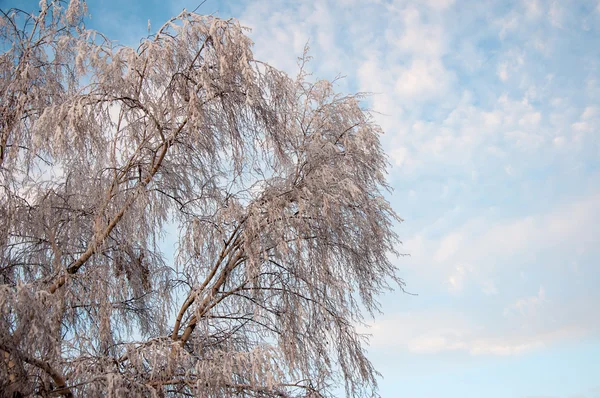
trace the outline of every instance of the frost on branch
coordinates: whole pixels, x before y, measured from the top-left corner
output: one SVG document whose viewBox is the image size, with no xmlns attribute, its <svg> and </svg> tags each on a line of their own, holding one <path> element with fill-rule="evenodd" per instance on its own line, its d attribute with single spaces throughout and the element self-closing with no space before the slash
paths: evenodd
<svg viewBox="0 0 600 398">
<path fill-rule="evenodd" d="M 252 57 L 250 40 L 237 22 L 183 12 L 135 48 L 116 46 L 101 34 L 83 28 L 84 2 L 41 2 L 39 15 L 8 9 L 0 20 L 0 34 L 3 45 L 0 66 L 0 390 L 27 395 L 99 396 L 308 397 L 333 396 L 337 384 L 344 385 L 348 396 L 369 396 L 375 392 L 377 374 L 363 352 L 365 340 L 355 329 L 363 314 L 377 311 L 376 296 L 392 283 L 403 286 L 388 258 L 397 242 L 391 223 L 399 219 L 382 196 L 386 160 L 379 142 L 380 129 L 360 106 L 359 97 L 338 95 L 329 81 L 309 82 L 303 70 L 295 80 Z M 161 251 L 161 241 L 175 225 L 180 232 L 175 264 Z"/>
</svg>

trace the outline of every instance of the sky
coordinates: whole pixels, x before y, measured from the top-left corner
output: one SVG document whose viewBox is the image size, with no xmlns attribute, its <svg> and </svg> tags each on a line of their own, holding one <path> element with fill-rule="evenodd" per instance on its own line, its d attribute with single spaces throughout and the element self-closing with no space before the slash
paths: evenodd
<svg viewBox="0 0 600 398">
<path fill-rule="evenodd" d="M 337 1 L 230 1 L 206 0 L 197 12 L 235 19 L 251 29 L 255 57 L 296 76 L 298 56 L 309 42 L 313 77 L 327 79 L 346 76 L 336 84 L 339 92 L 372 92 L 366 103 L 386 133 L 381 139 L 390 162 L 388 178 L 394 191 L 387 197 L 404 221 L 394 227 L 403 242 L 400 251 L 410 256 L 393 259 L 410 295 L 397 290 L 381 297 L 382 312 L 363 330 L 372 335 L 368 354 L 382 375 L 379 384 L 382 397 L 433 398 L 600 398 L 600 51 L 600 1 L 341 0 Z M 201 1 L 113 1 L 89 0 L 90 26 L 123 44 L 134 45 L 148 33 L 148 19 L 153 30 L 184 8 L 194 10 Z M 21 6 L 36 2 L 0 0 L 0 7 Z"/>
</svg>

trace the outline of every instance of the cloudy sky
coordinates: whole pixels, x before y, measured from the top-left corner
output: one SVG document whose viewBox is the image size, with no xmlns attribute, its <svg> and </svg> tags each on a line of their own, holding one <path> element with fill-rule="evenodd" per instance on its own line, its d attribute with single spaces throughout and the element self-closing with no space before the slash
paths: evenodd
<svg viewBox="0 0 600 398">
<path fill-rule="evenodd" d="M 505 0 L 501 1 L 440 0 L 236 1 L 207 0 L 198 10 L 225 18 L 234 17 L 252 29 L 255 57 L 295 75 L 297 58 L 308 41 L 313 59 L 309 65 L 315 78 L 331 79 L 340 74 L 347 77 L 338 83 L 339 92 L 372 91 L 368 104 L 387 133 L 382 139 L 390 160 L 389 179 L 395 191 L 388 198 L 405 221 L 395 226 L 404 243 L 400 251 L 411 254 L 395 261 L 411 295 L 395 292 L 381 298 L 383 314 L 372 321 L 370 356 L 383 375 L 379 385 L 383 397 L 442 398 L 600 398 L 600 104 L 600 1 Z M 87 1 L 93 19 L 87 24 L 124 44 L 135 45 L 148 31 L 148 19 L 155 28 L 185 7 L 192 11 L 201 1 Z M 3 0 L 2 8 L 23 2 Z"/>
</svg>

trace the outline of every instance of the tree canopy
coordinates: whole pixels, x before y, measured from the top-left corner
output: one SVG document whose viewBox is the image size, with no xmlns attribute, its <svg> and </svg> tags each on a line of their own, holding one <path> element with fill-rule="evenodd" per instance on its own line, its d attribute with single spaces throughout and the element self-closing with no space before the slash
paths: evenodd
<svg viewBox="0 0 600 398">
<path fill-rule="evenodd" d="M 378 138 L 382 132 L 361 104 L 361 95 L 339 95 L 330 81 L 311 82 L 301 63 L 295 79 L 253 58 L 251 42 L 238 22 L 184 11 L 134 48 L 115 44 L 102 34 L 85 28 L 86 3 L 42 0 L 36 15 L 14 9 L 3 11 L 0 20 L 0 289 L 0 389 L 11 395 L 76 396 L 329 397 L 340 383 L 350 397 L 376 394 L 376 371 L 365 355 L 365 337 L 356 331 L 364 316 L 378 310 L 377 295 L 387 288 L 403 285 L 390 259 L 399 240 L 391 227 L 399 218 L 384 198 L 386 158 Z M 164 240 L 169 231 L 178 235 L 174 260 L 165 253 Z"/>
</svg>

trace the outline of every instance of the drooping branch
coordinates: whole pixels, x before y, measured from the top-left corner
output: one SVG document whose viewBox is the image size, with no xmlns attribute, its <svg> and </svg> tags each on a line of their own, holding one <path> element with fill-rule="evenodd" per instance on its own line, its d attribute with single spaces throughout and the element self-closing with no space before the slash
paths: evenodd
<svg viewBox="0 0 600 398">
<path fill-rule="evenodd" d="M 206 277 L 202 284 L 191 292 L 190 293 L 181 307 L 178 314 L 173 328 L 172 337 L 173 340 L 178 340 L 179 336 L 179 330 L 182 319 L 185 313 L 194 302 L 199 294 L 202 294 L 211 281 L 215 276 L 224 259 L 231 253 L 239 248 L 242 243 L 236 238 L 239 238 L 238 233 L 243 224 L 244 220 L 241 221 L 231 234 L 228 240 L 224 243 L 223 248 L 211 270 Z"/>
<path fill-rule="evenodd" d="M 58 371 L 54 368 L 46 361 L 40 360 L 24 353 L 7 344 L 0 342 L 0 350 L 8 353 L 15 358 L 38 368 L 44 371 L 47 375 L 51 377 L 57 388 L 52 392 L 61 395 L 67 398 L 73 398 L 73 394 L 69 387 L 67 387 L 65 377 Z"/>
<path fill-rule="evenodd" d="M 123 217 L 127 211 L 139 196 L 143 193 L 145 189 L 159 170 L 168 150 L 173 143 L 177 136 L 185 126 L 188 120 L 184 120 L 174 132 L 171 137 L 162 144 L 159 155 L 149 173 L 144 179 L 138 182 L 138 187 L 133 194 L 126 201 L 119 211 L 115 214 L 106 227 L 101 233 L 95 236 L 85 252 L 72 264 L 66 268 L 66 273 L 73 275 L 89 260 L 96 251 L 99 245 L 101 245 Z M 49 293 L 54 294 L 56 290 L 63 286 L 67 279 L 66 275 L 62 274 L 54 281 L 48 289 Z"/>
</svg>

